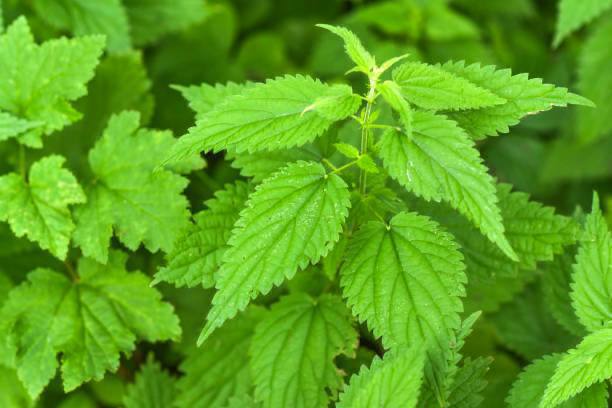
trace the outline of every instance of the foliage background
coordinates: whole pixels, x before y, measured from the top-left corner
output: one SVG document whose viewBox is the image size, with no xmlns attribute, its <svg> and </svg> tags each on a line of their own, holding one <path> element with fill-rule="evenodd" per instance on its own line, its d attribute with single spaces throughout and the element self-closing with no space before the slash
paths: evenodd
<svg viewBox="0 0 612 408">
<path fill-rule="evenodd" d="M 593 190 L 598 190 L 606 208 L 612 207 L 612 54 L 612 36 L 602 48 L 596 37 L 610 31 L 612 16 L 609 11 L 570 36 L 558 47 L 552 47 L 559 4 L 552 0 L 482 1 L 478 0 L 428 1 L 266 0 L 192 1 L 200 12 L 167 17 L 169 29 L 150 37 L 145 30 L 135 33 L 132 49 L 120 39 L 113 42 L 88 86 L 89 93 L 75 104 L 85 118 L 46 139 L 44 148 L 28 157 L 29 162 L 54 152 L 68 157 L 68 166 L 79 178 L 87 172 L 86 152 L 93 146 L 111 114 L 126 109 L 140 110 L 144 126 L 171 130 L 179 137 L 192 125 L 195 117 L 180 94 L 169 85 L 253 80 L 257 81 L 288 73 L 305 73 L 332 82 L 342 81 L 351 64 L 343 54 L 342 43 L 313 25 L 325 22 L 351 27 L 380 61 L 407 52 L 412 58 L 434 63 L 454 59 L 512 68 L 513 73 L 526 72 L 549 83 L 567 87 L 595 101 L 597 109 L 579 108 L 552 110 L 525 120 L 508 134 L 486 139 L 478 144 L 487 165 L 500 182 L 509 182 L 539 201 L 557 208 L 560 213 L 571 214 L 578 208 L 589 208 Z M 551 352 L 565 350 L 573 339 L 552 318 L 537 294 L 538 282 L 522 282 L 499 288 L 505 295 L 485 306 L 486 311 L 466 345 L 466 356 L 493 355 L 483 406 L 499 406 L 521 368 L 529 360 Z M 64 396 L 57 377 L 37 404 L 41 406 L 120 406 L 124 393 L 150 352 L 175 377 L 183 355 L 192 351 L 212 293 L 205 289 L 177 289 L 164 284 L 158 287 L 174 305 L 181 319 L 184 334 L 180 344 L 140 344 L 130 357 L 123 359 L 119 371 Z M 6 224 L 0 224 L 0 303 L 11 286 L 19 284 L 30 270 L 43 264 L 62 270 L 61 263 L 28 241 L 13 237 Z M 222 155 L 207 155 L 207 169 L 192 173 L 186 194 L 195 213 L 213 193 L 240 175 Z M 38 41 L 72 33 L 44 12 L 41 0 L 2 0 L 2 13 L 5 26 L 21 14 L 26 15 Z M 10 369 L 0 367 L 0 394 L 15 396 L 8 402 L 20 407 L 30 405 Z M 141 248 L 129 256 L 129 267 L 153 275 L 163 261 L 162 253 L 152 254 Z M 13 170 L 18 152 L 12 143 L 0 143 L 0 175 Z M 366 346 L 355 361 L 341 361 L 347 372 L 354 372 L 361 362 L 367 362 L 376 351 L 377 344 Z M 542 331 L 537 344 L 528 344 L 512 335 L 525 329 Z M 356 81 L 354 89 L 361 90 L 364 85 Z M 528 303 L 530 313 L 520 313 Z"/>
</svg>

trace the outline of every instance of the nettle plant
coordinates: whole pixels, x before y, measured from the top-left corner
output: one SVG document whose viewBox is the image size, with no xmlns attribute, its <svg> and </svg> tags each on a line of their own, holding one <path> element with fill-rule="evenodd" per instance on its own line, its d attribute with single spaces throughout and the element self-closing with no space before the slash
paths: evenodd
<svg viewBox="0 0 612 408">
<path fill-rule="evenodd" d="M 177 141 L 169 132 L 141 129 L 137 112 L 114 115 L 88 155 L 89 179 L 77 180 L 58 155 L 43 157 L 27 168 L 26 149 L 41 147 L 43 136 L 60 129 L 79 118 L 69 102 L 83 95 L 105 43 L 99 36 L 54 40 L 36 46 L 24 19 L 18 19 L 0 38 L 0 56 L 6 76 L 0 79 L 0 140 L 13 140 L 18 148 L 17 171 L 0 176 L 0 219 L 8 222 L 15 236 L 25 236 L 65 262 L 66 272 L 41 267 L 30 273 L 26 281 L 10 291 L 0 313 L 0 363 L 14 369 L 30 395 L 36 399 L 60 369 L 65 392 L 118 369 L 121 355 L 133 352 L 136 341 L 178 340 L 181 334 L 178 316 L 153 285 L 165 282 L 179 286 L 217 288 L 198 345 L 180 364 L 181 377 L 176 381 L 150 359 L 123 400 L 126 406 L 138 406 L 151 395 L 158 395 L 163 406 L 198 407 L 327 407 L 333 400 L 337 407 L 478 406 L 490 358 L 463 358 L 461 349 L 480 313 L 471 306 L 490 282 L 512 282 L 535 274 L 537 263 L 551 260 L 579 241 L 574 270 L 553 293 L 573 306 L 558 311 L 572 332 L 584 339 L 572 350 L 534 361 L 518 379 L 507 400 L 511 406 L 607 406 L 606 380 L 612 375 L 611 239 L 595 198 L 592 213 L 584 219 L 561 216 L 505 184 L 498 184 L 483 165 L 475 141 L 505 133 L 526 115 L 570 104 L 590 105 L 590 101 L 557 87 L 489 66 L 459 62 L 431 65 L 397 57 L 379 65 L 354 34 L 342 27 L 320 26 L 340 36 L 355 67 L 350 72 L 366 76 L 364 96 L 343 84 L 330 85 L 299 74 L 256 83 L 178 87 L 197 114 L 197 125 Z M 245 178 L 223 188 L 189 221 L 185 174 L 204 167 L 199 153 L 224 151 Z M 126 268 L 127 252 L 111 248 L 112 237 L 128 249 L 166 252 L 166 261 L 153 278 Z M 344 383 L 343 373 L 362 343 L 379 354 Z M 68 257 L 70 242 L 82 254 Z"/>
<path fill-rule="evenodd" d="M 367 76 L 366 94 L 357 96 L 348 85 L 331 85 L 303 76 L 287 76 L 256 84 L 180 88 L 198 115 L 197 124 L 173 146 L 166 163 L 182 160 L 198 152 L 225 151 L 251 183 L 239 182 L 228 187 L 209 202 L 209 208 L 195 216 L 196 225 L 169 256 L 167 265 L 155 278 L 181 285 L 216 286 L 216 290 L 199 343 L 242 354 L 249 362 L 255 400 L 266 406 L 327 406 L 343 383 L 333 359 L 342 354 L 350 356 L 361 339 L 381 338 L 385 354 L 351 378 L 339 397 L 338 406 L 477 406 L 489 359 L 462 359 L 460 350 L 479 313 L 461 319 L 467 279 L 498 275 L 510 280 L 521 269 L 535 269 L 537 262 L 550 260 L 577 239 L 578 226 L 572 219 L 558 215 L 489 175 L 475 146 L 475 140 L 504 133 L 526 115 L 569 104 L 592 105 L 587 99 L 535 79 L 486 66 L 453 61 L 439 66 L 407 61 L 404 55 L 378 65 L 354 34 L 344 28 L 320 25 L 340 37 L 355 67 L 350 71 Z M 558 405 L 573 397 L 605 403 L 605 383 L 582 390 L 611 376 L 610 329 L 603 328 L 610 319 L 610 296 L 598 286 L 609 287 L 609 235 L 595 203 L 579 258 L 572 295 L 577 312 L 589 315 L 593 334 L 566 356 L 557 355 L 531 365 L 508 399 L 514 407 Z M 250 302 L 288 281 L 289 294 L 272 303 L 268 312 Z M 353 319 L 365 324 L 358 335 Z M 231 344 L 237 333 L 241 333 L 240 343 Z M 596 282 L 587 282 L 592 274 L 599 275 Z M 187 365 L 187 376 L 195 375 Z"/>
</svg>

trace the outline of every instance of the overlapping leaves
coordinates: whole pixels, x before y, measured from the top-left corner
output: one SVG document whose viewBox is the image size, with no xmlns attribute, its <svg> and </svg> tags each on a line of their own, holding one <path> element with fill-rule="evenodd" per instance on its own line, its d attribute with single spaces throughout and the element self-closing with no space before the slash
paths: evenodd
<svg viewBox="0 0 612 408">
<path fill-rule="evenodd" d="M 200 117 L 195 127 L 191 129 L 188 135 L 183 136 L 168 155 L 167 161 L 180 160 L 191 154 L 205 151 L 227 149 L 238 153 L 280 149 L 302 145 L 322 134 L 330 125 L 354 113 L 360 105 L 360 99 L 353 94 L 351 88 L 345 85 L 327 85 L 308 77 L 298 75 L 279 78 L 247 88 L 239 94 L 224 98 L 220 104 Z"/>
<path fill-rule="evenodd" d="M 162 249 L 169 252 L 179 235 L 188 225 L 187 199 L 181 194 L 187 184 L 186 179 L 168 170 L 153 171 L 158 163 L 158 157 L 174 145 L 175 140 L 169 132 L 139 129 L 139 114 L 135 112 L 124 112 L 112 117 L 102 137 L 89 153 L 89 162 L 95 177 L 86 189 L 87 203 L 76 209 L 77 228 L 74 233 L 74 241 L 86 255 L 105 263 L 113 231 L 128 248 L 134 250 L 142 243 L 152 252 Z M 188 169 L 202 166 L 201 159 L 192 156 L 174 167 Z"/>
<path fill-rule="evenodd" d="M 125 268 L 126 255 L 113 252 L 106 266 L 83 258 L 72 281 L 63 274 L 49 269 L 38 269 L 28 274 L 28 280 L 10 292 L 9 296 L 0 313 L 1 361 L 17 368 L 18 375 L 32 397 L 36 397 L 54 376 L 59 365 L 57 354 L 62 353 L 61 371 L 65 390 L 70 391 L 86 381 L 102 378 L 106 371 L 114 371 L 118 369 L 120 353 L 132 352 L 136 340 L 160 341 L 178 338 L 181 332 L 178 320 L 169 304 L 162 302 L 160 294 L 149 286 L 149 280 L 139 272 L 128 272 Z"/>
<path fill-rule="evenodd" d="M 104 39 L 100 36 L 91 36 L 74 39 L 59 38 L 50 40 L 40 45 L 36 44 L 25 18 L 18 18 L 0 37 L 0 70 L 3 74 L 3 79 L 0 83 L 0 117 L 2 125 L 0 132 L 0 139 L 14 136 L 18 137 L 21 143 L 37 148 L 42 147 L 41 135 L 47 135 L 62 128 L 80 118 L 80 114 L 69 103 L 87 93 L 85 85 L 92 77 L 104 45 Z"/>
<path fill-rule="evenodd" d="M 225 253 L 216 286 L 218 290 L 212 302 L 213 306 L 208 315 L 208 321 L 200 338 L 201 342 L 217 327 L 246 307 L 250 300 L 261 293 L 265 294 L 274 286 L 294 276 L 297 270 L 317 261 L 326 254 L 338 239 L 342 224 L 348 213 L 349 195 L 347 186 L 341 178 L 334 174 L 327 174 L 322 165 L 312 162 L 298 162 L 289 165 L 265 180 L 250 197 L 236 224 L 229 242 L 229 248 Z"/>
</svg>

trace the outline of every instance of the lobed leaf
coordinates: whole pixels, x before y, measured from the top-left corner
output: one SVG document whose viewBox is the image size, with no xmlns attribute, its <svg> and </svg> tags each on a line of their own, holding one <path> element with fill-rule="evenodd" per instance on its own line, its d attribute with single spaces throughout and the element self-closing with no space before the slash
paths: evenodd
<svg viewBox="0 0 612 408">
<path fill-rule="evenodd" d="M 147 277 L 139 272 L 128 273 L 125 268 L 126 255 L 113 252 L 106 266 L 84 258 L 79 262 L 78 275 L 73 282 L 62 274 L 49 269 L 38 269 L 28 274 L 28 280 L 12 290 L 0 313 L 0 332 L 4 334 L 0 347 L 4 360 L 17 368 L 18 375 L 32 398 L 37 397 L 55 374 L 58 364 L 57 355 L 62 352 L 61 369 L 64 388 L 67 393 L 90 379 L 101 380 L 106 371 L 117 371 L 120 354 L 131 352 L 137 339 L 152 341 L 175 339 L 181 334 L 178 320 L 170 305 L 161 301 L 161 294 L 150 287 Z"/>
<path fill-rule="evenodd" d="M 40 45 L 35 43 L 26 19 L 21 16 L 11 24 L 4 34 L 0 35 L 0 72 L 3 72 L 3 79 L 0 83 L 0 110 L 37 125 L 19 134 L 19 142 L 31 147 L 42 148 L 41 136 L 51 134 L 80 118 L 80 115 L 69 103 L 86 94 L 85 84 L 93 77 L 95 68 L 104 46 L 104 39 L 100 36 L 91 36 L 72 39 L 61 38 L 50 40 Z"/>
<path fill-rule="evenodd" d="M 38 243 L 41 248 L 49 251 L 57 258 L 62 259 L 66 257 L 71 236 L 75 228 L 69 206 L 85 202 L 86 198 L 81 187 L 72 173 L 62 167 L 65 161 L 62 156 L 52 155 L 41 159 L 33 164 L 30 169 L 27 180 L 14 172 L 0 177 L 0 221 L 7 221 L 16 237 L 26 236 L 31 240 Z"/>
<path fill-rule="evenodd" d="M 6 140 L 12 137 L 15 137 L 25 132 L 43 125 L 43 122 L 25 120 L 20 118 L 4 112 L 0 112 L 0 141 Z"/>
<path fill-rule="evenodd" d="M 176 141 L 169 132 L 138 129 L 140 115 L 136 112 L 126 111 L 111 117 L 103 136 L 89 153 L 89 162 L 95 177 L 86 190 L 88 203 L 77 208 L 75 212 L 77 227 L 74 234 L 74 241 L 82 250 L 85 255 L 101 262 L 106 261 L 111 238 L 114 230 L 120 241 L 134 251 L 142 242 L 148 250 L 154 252 L 160 249 L 170 251 L 179 235 L 188 225 L 188 203 L 182 193 L 188 183 L 186 179 L 164 169 L 154 172 L 158 162 L 158 157 L 172 147 Z"/>
<path fill-rule="evenodd" d="M 106 36 L 108 49 L 115 52 L 128 50 L 131 45 L 128 21 L 126 11 L 120 0 L 107 0 L 103 1 L 91 0 L 34 0 L 33 5 L 36 12 L 41 18 L 52 26 L 62 30 L 69 30 L 76 36 L 95 34 L 102 34 Z"/>
</svg>

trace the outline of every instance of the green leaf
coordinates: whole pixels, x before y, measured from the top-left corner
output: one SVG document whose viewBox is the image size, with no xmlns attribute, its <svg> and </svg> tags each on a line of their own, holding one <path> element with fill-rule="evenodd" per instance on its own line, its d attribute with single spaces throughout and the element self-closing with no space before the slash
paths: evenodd
<svg viewBox="0 0 612 408">
<path fill-rule="evenodd" d="M 484 237 L 463 217 L 443 206 L 434 207 L 425 202 L 418 210 L 432 216 L 452 233 L 461 247 L 464 254 L 470 280 L 494 277 L 515 277 L 525 269 L 534 270 L 538 262 L 551 261 L 555 254 L 560 254 L 566 246 L 574 243 L 577 235 L 577 225 L 572 219 L 556 214 L 554 209 L 531 200 L 528 194 L 512 190 L 511 184 L 497 184 L 497 196 L 507 239 L 519 258 L 519 262 L 511 262 L 497 247 Z"/>
<path fill-rule="evenodd" d="M 345 51 L 350 58 L 356 65 L 359 70 L 367 74 L 375 68 L 375 58 L 364 48 L 359 39 L 355 34 L 346 28 L 338 26 L 334 26 L 325 24 L 317 24 L 317 27 L 323 28 L 342 38 L 344 42 Z"/>
<path fill-rule="evenodd" d="M 547 384 L 563 356 L 560 354 L 554 354 L 545 357 L 530 364 L 519 376 L 515 382 L 509 395 L 506 401 L 511 408 L 538 407 L 547 407 L 550 405 L 542 405 L 541 401 Z M 562 408 L 570 408 L 603 407 L 607 406 L 607 392 L 604 384 L 598 384 L 588 388 L 588 389 L 571 399 L 562 404 Z"/>
<path fill-rule="evenodd" d="M 343 383 L 339 370 L 334 366 L 334 358 L 341 354 L 351 354 L 357 343 L 357 334 L 350 323 L 350 313 L 339 297 L 327 294 L 318 299 L 314 299 L 305 294 L 294 294 L 283 298 L 271 308 L 270 312 L 257 326 L 250 348 L 251 368 L 255 389 L 256 400 L 263 401 L 263 407 L 280 407 L 293 406 L 306 407 L 324 407 L 328 405 L 329 398 L 328 391 L 333 396 Z"/>
<path fill-rule="evenodd" d="M 126 408 L 163 408 L 172 406 L 176 397 L 175 379 L 162 369 L 161 365 L 155 361 L 151 353 L 147 359 L 146 363 L 141 367 L 133 383 L 128 386 L 123 397 L 123 403 Z"/>
<path fill-rule="evenodd" d="M 572 219 L 555 213 L 555 209 L 532 200 L 527 193 L 512 190 L 512 185 L 502 183 L 497 186 L 497 195 L 505 229 L 505 234 L 512 247 L 517 253 L 521 267 L 534 269 L 537 262 L 553 260 L 554 255 L 562 253 L 564 247 L 574 243 L 576 239 L 577 227 Z"/>
<path fill-rule="evenodd" d="M 4 112 L 0 112 L 0 142 L 19 135 L 27 131 L 38 127 L 43 125 L 43 122 L 31 121 L 25 120 Z"/>
<path fill-rule="evenodd" d="M 80 114 L 68 103 L 86 94 L 85 84 L 93 77 L 95 67 L 104 47 L 104 39 L 100 36 L 94 36 L 71 39 L 62 38 L 50 40 L 38 46 L 35 42 L 25 18 L 19 17 L 0 38 L 0 66 L 3 73 L 3 79 L 0 83 L 0 110 L 5 111 L 21 119 L 41 124 L 20 135 L 19 141 L 31 147 L 42 147 L 41 136 L 49 134 L 62 128 L 80 118 Z"/>
<path fill-rule="evenodd" d="M 603 216 L 599 207 L 599 198 L 595 192 L 593 199 L 592 212 L 586 218 L 583 234 L 581 238 L 574 268 L 571 296 L 574 309 L 579 320 L 587 330 L 593 332 L 600 329 L 612 321 L 612 235 L 608 229 L 606 221 Z"/>
<path fill-rule="evenodd" d="M 393 79 L 400 87 L 403 97 L 413 104 L 425 109 L 434 110 L 453 110 L 474 109 L 504 104 L 506 100 L 485 88 L 479 86 L 460 76 L 455 75 L 439 67 L 417 62 L 409 62 L 400 66 L 393 71 Z"/>
<path fill-rule="evenodd" d="M 576 339 L 561 327 L 551 315 L 546 307 L 541 290 L 537 285 L 530 285 L 522 293 L 515 297 L 513 301 L 502 306 L 499 311 L 489 317 L 494 324 L 501 343 L 513 351 L 529 360 L 535 359 L 554 352 L 561 352 L 576 344 Z"/>
<path fill-rule="evenodd" d="M 72 282 L 64 275 L 48 269 L 38 269 L 28 274 L 28 280 L 12 290 L 0 313 L 0 332 L 6 334 L 0 344 L 1 357 L 17 368 L 19 377 L 33 398 L 37 396 L 54 376 L 58 365 L 57 355 L 62 352 L 61 367 L 64 388 L 67 392 L 92 379 L 101 380 L 106 371 L 116 371 L 119 365 L 120 354 L 133 351 L 136 340 L 159 341 L 179 338 L 181 332 L 178 320 L 169 304 L 162 302 L 160 294 L 149 286 L 149 279 L 139 272 L 128 273 L 125 268 L 126 255 L 113 252 L 106 266 L 84 258 L 79 263 L 78 274 Z"/>
<path fill-rule="evenodd" d="M 578 89 L 598 106 L 594 109 L 583 108 L 578 111 L 576 136 L 581 146 L 593 141 L 609 133 L 612 129 L 610 118 L 612 114 L 612 104 L 609 103 L 612 86 L 612 47 L 608 46 L 612 34 L 612 16 L 608 16 L 594 26 L 592 31 L 582 47 L 578 68 Z M 595 169 L 604 169 L 609 166 L 600 163 Z M 577 148 L 573 148 L 572 154 L 576 154 Z M 607 155 L 604 163 L 609 163 Z M 594 156 L 593 152 L 589 153 L 589 157 Z M 606 152 L 610 149 L 604 147 Z M 562 162 L 566 164 L 567 160 Z M 567 144 L 566 140 L 562 141 Z M 612 0 L 608 2 L 612 4 Z"/>
<path fill-rule="evenodd" d="M 466 358 L 462 365 L 457 371 L 449 392 L 448 406 L 454 408 L 472 408 L 479 407 L 484 399 L 481 394 L 487 384 L 485 377 L 493 360 L 492 358 L 479 357 L 475 359 Z"/>
<path fill-rule="evenodd" d="M 572 305 L 571 294 L 571 287 L 575 249 L 572 248 L 561 255 L 556 257 L 552 262 L 544 264 L 542 270 L 542 288 L 545 302 L 556 321 L 569 332 L 577 336 L 582 337 L 586 334 L 586 330 L 579 322 Z"/>
<path fill-rule="evenodd" d="M 428 38 L 435 42 L 466 41 L 480 39 L 480 33 L 477 19 L 472 20 L 466 16 L 455 11 L 450 7 L 444 3 L 433 3 L 427 7 L 427 22 L 425 26 L 425 31 Z M 482 10 L 481 6 L 478 10 Z"/>
<path fill-rule="evenodd" d="M 225 408 L 233 397 L 249 392 L 253 387 L 251 378 L 248 351 L 251 344 L 256 324 L 261 321 L 264 316 L 265 311 L 261 308 L 251 306 L 210 336 L 205 347 L 193 350 L 181 364 L 180 369 L 184 374 L 179 380 L 177 384 L 180 391 L 176 403 L 179 408 Z"/>
<path fill-rule="evenodd" d="M 265 180 L 250 197 L 236 224 L 229 242 L 230 247 L 225 253 L 222 266 L 217 275 L 217 291 L 212 302 L 213 306 L 208 315 L 208 320 L 198 342 L 203 342 L 214 329 L 233 316 L 259 294 L 266 294 L 273 286 L 293 277 L 299 268 L 303 269 L 310 263 L 315 263 L 330 250 L 338 239 L 350 205 L 348 187 L 338 175 L 326 173 L 322 165 L 312 162 L 298 162 L 289 165 Z"/>
<path fill-rule="evenodd" d="M 268 152 L 258 152 L 246 154 L 236 154 L 232 152 L 227 152 L 226 158 L 233 160 L 231 166 L 240 170 L 240 174 L 245 177 L 250 177 L 255 182 L 260 182 L 288 164 L 297 161 L 321 161 L 325 156 L 320 148 L 316 145 L 316 140 L 315 143 L 305 145 L 285 150 L 279 150 Z"/>
<path fill-rule="evenodd" d="M 405 408 L 416 407 L 423 375 L 424 355 L 418 347 L 413 347 L 409 349 L 401 349 L 396 352 L 387 352 L 382 360 L 376 356 L 369 367 L 362 366 L 358 374 L 351 377 L 350 382 L 344 389 L 336 408 L 368 408 L 372 407 L 387 408 L 397 407 Z"/>
<path fill-rule="evenodd" d="M 426 217 L 411 213 L 400 213 L 393 218 L 388 226 L 377 221 L 367 223 L 353 236 L 345 253 L 345 261 L 341 270 L 341 283 L 343 293 L 356 316 L 367 323 L 377 337 L 381 336 L 385 347 L 389 348 L 426 343 L 429 363 L 426 369 L 428 382 L 432 382 L 432 376 L 438 376 L 445 372 L 447 363 L 446 357 L 449 341 L 460 324 L 459 314 L 462 310 L 460 296 L 464 295 L 465 274 L 461 255 L 451 236 L 439 229 L 439 225 Z M 438 377 L 434 382 L 442 382 Z"/>
<path fill-rule="evenodd" d="M 556 106 L 564 107 L 570 104 L 593 106 L 591 101 L 571 93 L 565 88 L 543 83 L 541 79 L 529 78 L 527 74 L 512 75 L 511 69 L 496 70 L 496 66 L 482 66 L 478 63 L 465 66 L 465 62 L 451 62 L 441 65 L 440 69 L 469 81 L 488 90 L 506 100 L 506 103 L 470 111 L 449 112 L 448 116 L 455 121 L 473 138 L 477 140 L 490 136 L 496 136 L 500 133 L 509 133 L 509 127 L 518 124 L 521 118 L 527 115 L 549 110 Z"/>
<path fill-rule="evenodd" d="M 34 406 L 34 402 L 30 398 L 21 382 L 19 380 L 14 370 L 0 366 L 0 405 L 4 408 L 29 408 Z"/>
<path fill-rule="evenodd" d="M 368 173 L 379 173 L 379 170 L 376 164 L 372 158 L 368 155 L 362 155 L 356 163 L 357 167 L 358 167 Z"/>
<path fill-rule="evenodd" d="M 237 95 L 227 97 L 221 103 L 201 117 L 187 135 L 183 136 L 166 157 L 166 161 L 175 161 L 201 151 L 219 151 L 223 149 L 231 150 L 237 153 L 281 149 L 302 145 L 311 141 L 318 137 L 334 123 L 351 115 L 358 109 L 361 101 L 347 85 L 327 85 L 311 78 L 299 76 L 286 76 L 258 84 Z"/>
<path fill-rule="evenodd" d="M 124 51 L 130 48 L 129 27 L 126 12 L 120 0 L 34 0 L 33 5 L 36 12 L 44 21 L 61 30 L 70 30 L 74 35 L 79 36 L 91 34 L 104 34 L 107 39 L 107 46 L 110 51 Z"/>
<path fill-rule="evenodd" d="M 612 7 L 612 0 L 560 0 L 559 5 L 559 15 L 557 21 L 556 31 L 554 41 L 554 47 L 558 46 L 568 35 L 577 30 L 597 17 L 602 14 L 607 10 Z"/>
<path fill-rule="evenodd" d="M 350 20 L 356 23 L 372 27 L 390 36 L 412 36 L 421 30 L 421 18 L 423 18 L 421 8 L 415 3 L 398 2 L 391 0 L 372 3 L 364 3 L 354 9 L 350 16 Z"/>
<path fill-rule="evenodd" d="M 566 246 L 574 243 L 577 235 L 577 225 L 572 219 L 556 214 L 552 207 L 547 207 L 535 201 L 530 200 L 527 194 L 520 192 L 513 192 L 509 184 L 497 184 L 497 195 L 507 239 L 519 258 L 519 262 L 512 262 L 493 244 L 485 237 L 465 218 L 445 205 L 436 205 L 420 200 L 409 203 L 412 208 L 419 212 L 430 216 L 443 225 L 452 233 L 464 254 L 468 278 L 466 309 L 474 310 L 495 311 L 500 303 L 509 301 L 529 280 L 533 279 L 538 262 L 551 261 L 555 254 L 561 253 Z M 568 301 L 567 306 L 571 307 Z"/>
<path fill-rule="evenodd" d="M 111 237 L 114 229 L 120 241 L 133 251 L 142 243 L 152 252 L 159 250 L 170 251 L 179 235 L 188 225 L 188 202 L 181 193 L 187 185 L 187 180 L 167 170 L 153 171 L 158 163 L 158 158 L 176 143 L 170 132 L 139 129 L 139 113 L 126 111 L 118 115 L 112 116 L 102 137 L 89 153 L 89 163 L 96 178 L 92 182 L 86 189 L 88 203 L 76 209 L 77 227 L 74 234 L 74 241 L 82 249 L 84 254 L 101 262 L 105 262 Z"/>
<path fill-rule="evenodd" d="M 382 336 L 385 347 L 393 347 L 435 339 L 446 336 L 459 326 L 461 306 L 460 297 L 463 293 L 462 285 L 465 281 L 464 268 L 461 255 L 451 236 L 441 231 L 437 223 L 415 213 L 400 213 L 393 218 L 388 227 L 377 220 L 366 224 L 350 239 L 341 273 L 341 286 L 349 304 L 361 321 L 366 321 L 376 336 Z"/>
<path fill-rule="evenodd" d="M 229 82 L 225 84 L 218 84 L 212 85 L 205 83 L 198 86 L 183 86 L 175 85 L 170 87 L 179 91 L 188 102 L 189 106 L 196 114 L 196 118 L 200 119 L 217 105 L 221 103 L 227 97 L 241 94 L 246 89 L 253 87 L 256 83 L 248 82 L 241 84 L 237 84 L 233 82 Z"/>
<path fill-rule="evenodd" d="M 493 179 L 488 173 L 473 142 L 457 124 L 443 116 L 427 112 L 413 112 L 413 131 L 411 135 L 391 129 L 384 133 L 380 142 L 380 155 L 389 174 L 407 189 L 428 201 L 446 201 L 470 220 L 511 259 L 516 260 L 517 256 L 504 235 L 504 231 Z"/>
<path fill-rule="evenodd" d="M 392 81 L 384 81 L 379 87 L 379 91 L 385 100 L 399 115 L 400 121 L 406 134 L 411 135 L 413 130 L 412 124 L 413 118 L 412 109 L 409 103 L 402 95 L 402 91 L 399 85 Z"/>
<path fill-rule="evenodd" d="M 199 0 L 122 0 L 128 15 L 133 41 L 136 46 L 141 46 L 149 44 L 156 41 L 166 34 L 183 30 L 196 23 L 200 22 L 206 15 L 206 4 Z"/>
<path fill-rule="evenodd" d="M 553 407 L 567 400 L 593 384 L 612 378 L 612 328 L 607 327 L 585 337 L 579 345 L 561 357 L 546 388 L 540 407 Z"/>
<path fill-rule="evenodd" d="M 544 392 L 546 386 L 556 367 L 562 356 L 560 354 L 546 356 L 530 364 L 519 376 L 513 385 L 512 389 L 506 401 L 511 408 L 538 407 Z"/>
<path fill-rule="evenodd" d="M 102 134 L 112 114 L 117 114 L 125 110 L 135 110 L 141 113 L 143 123 L 147 122 L 151 116 L 153 108 L 153 98 L 150 91 L 151 83 L 148 79 L 141 53 L 135 51 L 106 56 L 97 67 L 95 76 L 88 85 L 88 94 L 84 97 L 75 102 L 75 108 L 83 114 L 83 118 L 77 122 L 48 138 L 45 142 L 45 148 L 54 149 L 51 151 L 60 151 L 67 157 L 67 162 L 76 174 L 89 174 L 88 152 Z M 118 88 L 117 83 L 124 84 Z"/>
<path fill-rule="evenodd" d="M 262 406 L 255 402 L 252 396 L 248 394 L 239 394 L 241 395 L 234 396 L 229 399 L 226 408 L 259 408 Z"/>
<path fill-rule="evenodd" d="M 34 163 L 30 168 L 27 181 L 14 172 L 0 177 L 0 221 L 7 221 L 16 237 L 26 236 L 32 241 L 37 242 L 42 249 L 48 250 L 56 257 L 62 259 L 66 257 L 71 236 L 75 227 L 68 206 L 85 202 L 86 196 L 72 173 L 62 167 L 65 160 L 62 156 L 53 155 L 44 158 Z"/>
<path fill-rule="evenodd" d="M 345 143 L 335 143 L 334 146 L 339 153 L 348 158 L 355 159 L 359 157 L 360 153 L 358 149 L 352 145 Z"/>
<path fill-rule="evenodd" d="M 225 189 L 215 193 L 215 198 L 205 201 L 208 209 L 200 212 L 194 216 L 195 223 L 181 234 L 172 250 L 166 255 L 167 265 L 156 273 L 154 283 L 162 281 L 172 283 L 178 287 L 185 286 L 191 287 L 202 284 L 206 288 L 214 286 L 215 281 L 214 276 L 220 266 L 234 224 L 239 217 L 239 213 L 244 207 L 250 189 L 247 183 L 239 181 L 234 184 L 227 184 Z"/>
</svg>

